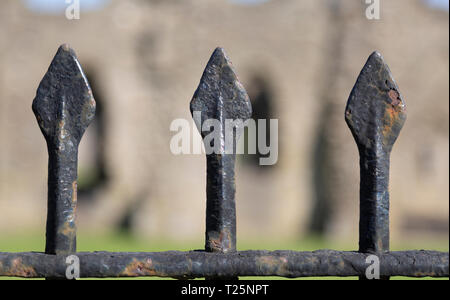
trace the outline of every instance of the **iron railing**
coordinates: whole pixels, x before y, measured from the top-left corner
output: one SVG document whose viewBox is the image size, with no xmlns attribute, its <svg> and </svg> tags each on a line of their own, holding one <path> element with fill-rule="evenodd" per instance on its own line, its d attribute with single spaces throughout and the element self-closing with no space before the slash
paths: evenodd
<svg viewBox="0 0 450 300">
<path fill-rule="evenodd" d="M 358 276 L 365 279 L 369 256 L 376 255 L 379 260 L 379 272 L 381 280 L 394 276 L 423 277 L 449 277 L 449 252 L 413 251 L 389 252 L 389 159 L 391 150 L 406 118 L 405 104 L 393 79 L 388 67 L 379 53 L 373 52 L 362 70 L 350 95 L 345 113 L 345 118 L 357 143 L 360 155 L 360 221 L 359 250 L 352 252 L 325 250 L 310 252 L 284 251 L 236 251 L 235 178 L 234 174 L 235 154 L 207 154 L 207 202 L 205 250 L 183 252 L 173 251 L 148 253 L 76 252 L 77 161 L 78 145 L 85 130 L 95 115 L 95 102 L 92 92 L 75 54 L 66 44 L 59 49 L 37 91 L 32 107 L 47 143 L 49 156 L 48 183 L 48 207 L 45 253 L 28 252 L 20 253 L 0 253 L 0 276 L 35 278 L 65 278 L 68 264 L 67 257 L 74 255 L 79 259 L 79 276 L 83 278 L 103 278 L 152 276 L 182 279 L 200 278 L 217 279 L 236 279 L 240 276 L 278 276 L 290 278 L 320 276 Z M 201 122 L 207 119 L 217 119 L 223 124 L 225 119 L 249 119 L 251 115 L 251 105 L 248 97 L 223 49 L 216 48 L 205 70 L 198 88 L 191 102 L 191 112 L 201 111 Z M 222 128 L 220 139 L 222 145 L 225 138 L 225 132 Z M 239 138 L 235 133 L 233 137 L 234 144 Z"/>
</svg>

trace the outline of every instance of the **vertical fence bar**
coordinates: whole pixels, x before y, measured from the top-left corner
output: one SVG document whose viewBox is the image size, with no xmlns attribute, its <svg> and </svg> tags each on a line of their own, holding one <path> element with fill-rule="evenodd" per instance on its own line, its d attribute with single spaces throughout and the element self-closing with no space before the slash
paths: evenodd
<svg viewBox="0 0 450 300">
<path fill-rule="evenodd" d="M 379 253 L 389 250 L 389 177 L 390 153 L 406 119 L 406 107 L 390 71 L 381 54 L 374 52 L 367 61 L 360 74 L 348 100 L 345 115 L 346 122 L 350 129 L 357 144 L 360 156 L 360 214 L 359 237 L 359 251 L 366 253 Z"/>
<path fill-rule="evenodd" d="M 237 141 L 243 129 L 243 123 L 251 117 L 251 105 L 247 93 L 237 77 L 230 61 L 222 48 L 217 48 L 212 55 L 206 67 L 198 87 L 190 104 L 190 109 L 196 124 L 203 138 L 207 160 L 207 200 L 206 223 L 206 235 L 205 250 L 211 252 L 226 252 L 236 251 L 236 217 L 235 194 L 235 162 Z M 234 127 L 227 120 L 242 122 Z"/>
<path fill-rule="evenodd" d="M 32 107 L 40 128 L 46 140 L 49 158 L 48 171 L 48 209 L 46 229 L 46 246 L 45 253 L 63 255 L 76 252 L 76 226 L 75 222 L 77 199 L 77 174 L 78 146 L 84 132 L 95 116 L 95 102 L 90 87 L 73 50 L 67 45 L 62 45 L 55 56 L 37 91 Z"/>
</svg>

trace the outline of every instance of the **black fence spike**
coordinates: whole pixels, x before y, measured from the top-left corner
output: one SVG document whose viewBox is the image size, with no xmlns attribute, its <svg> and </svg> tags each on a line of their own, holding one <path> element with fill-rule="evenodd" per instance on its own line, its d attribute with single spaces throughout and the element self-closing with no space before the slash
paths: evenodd
<svg viewBox="0 0 450 300">
<path fill-rule="evenodd" d="M 391 149 L 399 134 L 406 119 L 406 107 L 403 99 L 389 69 L 382 56 L 378 52 L 374 52 L 366 62 L 349 97 L 345 113 L 345 119 L 354 137 L 359 150 L 360 158 L 360 218 L 359 251 L 364 252 L 372 252 L 377 253 L 389 250 L 389 170 Z"/>
<path fill-rule="evenodd" d="M 225 124 L 225 119 L 239 119 L 245 121 L 251 117 L 251 106 L 249 98 L 244 88 L 238 79 L 231 63 L 222 48 L 217 48 L 212 55 L 206 67 L 198 87 L 190 104 L 191 113 L 203 138 L 210 134 L 209 130 L 202 130 L 202 126 L 206 120 L 211 119 L 218 120 L 221 127 L 219 131 L 220 137 L 204 147 L 211 147 L 215 149 L 214 153 L 207 154 L 207 202 L 206 225 L 206 240 L 205 247 L 207 251 L 216 252 L 227 252 L 236 250 L 236 219 L 235 196 L 235 176 L 234 176 L 236 145 L 239 135 L 239 130 L 231 134 L 234 140 L 230 141 L 225 139 L 227 135 Z M 232 142 L 232 154 L 226 152 L 226 143 Z M 196 111 L 200 114 L 199 119 L 195 115 Z"/>
<path fill-rule="evenodd" d="M 67 45 L 62 45 L 58 50 L 48 70 L 40 84 L 33 102 L 32 108 L 47 144 L 49 158 L 48 177 L 48 210 L 46 230 L 46 246 L 45 253 L 50 254 L 68 254 L 76 251 L 76 223 L 75 225 L 77 198 L 77 174 L 78 146 L 85 130 L 93 119 L 95 114 L 95 101 L 90 87 L 73 50 Z"/>
</svg>

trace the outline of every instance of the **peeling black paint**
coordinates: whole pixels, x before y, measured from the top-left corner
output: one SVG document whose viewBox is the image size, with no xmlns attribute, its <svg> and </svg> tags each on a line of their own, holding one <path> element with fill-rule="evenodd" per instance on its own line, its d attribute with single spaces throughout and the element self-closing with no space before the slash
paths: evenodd
<svg viewBox="0 0 450 300">
<path fill-rule="evenodd" d="M 95 103 L 91 90 L 74 53 L 68 46 L 63 45 L 58 51 L 38 89 L 32 108 L 47 142 L 49 157 L 47 241 L 45 253 L 0 253 L 0 276 L 64 279 L 67 267 L 66 256 L 73 253 L 80 258 L 80 275 L 84 278 L 102 278 L 152 276 L 182 279 L 204 278 L 223 279 L 234 279 L 238 276 L 278 276 L 290 278 L 320 276 L 358 276 L 362 279 L 368 266 L 365 259 L 374 252 L 380 258 L 380 275 L 385 278 L 392 276 L 427 277 L 449 277 L 449 252 L 413 251 L 389 252 L 389 158 L 390 152 L 406 118 L 406 109 L 398 88 L 380 54 L 374 52 L 365 65 L 351 94 L 346 109 L 346 120 L 357 143 L 360 154 L 361 175 L 360 194 L 361 201 L 360 242 L 359 252 L 343 252 L 331 250 L 322 250 L 311 252 L 253 250 L 236 252 L 236 220 L 234 176 L 235 155 L 220 153 L 207 155 L 207 202 L 206 251 L 142 253 L 112 253 L 106 252 L 76 253 L 76 229 L 75 225 L 77 164 L 78 145 L 85 130 L 94 117 Z M 213 54 L 206 68 L 199 86 L 191 102 L 191 112 L 202 111 L 201 121 L 212 118 L 220 120 L 222 125 L 225 119 L 238 119 L 247 120 L 251 115 L 251 107 L 247 94 L 237 78 L 229 60 L 222 49 L 218 48 Z M 222 129 L 220 143 L 224 142 L 225 133 Z M 233 141 L 237 142 L 238 136 L 234 135 Z"/>
<path fill-rule="evenodd" d="M 59 49 L 39 86 L 32 108 L 47 143 L 49 157 L 48 178 L 48 207 L 46 237 L 46 254 L 64 254 L 76 252 L 76 226 L 75 222 L 77 199 L 77 176 L 78 146 L 84 132 L 94 117 L 95 111 L 95 102 L 91 90 L 73 50 L 66 45 L 62 45 Z"/>
<path fill-rule="evenodd" d="M 235 192 L 235 160 L 236 146 L 239 136 L 235 133 L 231 133 L 233 137 L 233 154 L 227 154 L 224 150 L 226 132 L 225 123 L 226 119 L 245 121 L 250 118 L 252 113 L 250 101 L 244 88 L 237 78 L 233 66 L 222 48 L 217 48 L 212 55 L 206 67 L 198 87 L 190 104 L 191 113 L 201 112 L 201 121 L 197 126 L 203 138 L 210 132 L 201 131 L 201 125 L 208 119 L 218 120 L 222 125 L 220 136 L 220 145 L 215 145 L 220 152 L 207 155 L 207 201 L 206 224 L 206 238 L 205 247 L 207 251 L 216 252 L 228 252 L 236 250 L 236 215 Z"/>
<path fill-rule="evenodd" d="M 366 258 L 371 253 L 349 252 L 342 252 L 330 250 L 322 250 L 311 252 L 279 251 L 269 251 L 259 250 L 226 253 L 212 253 L 204 251 L 197 251 L 183 252 L 173 251 L 154 253 L 110 253 L 106 252 L 84 253 L 76 253 L 80 260 L 80 278 L 104 278 L 150 276 L 186 279 L 201 278 L 205 277 L 216 278 L 239 276 L 277 276 L 289 278 L 335 276 L 339 277 L 356 276 L 364 276 L 367 268 Z M 402 252 L 387 252 L 380 255 L 380 276 L 435 277 L 449 277 L 449 257 L 448 253 L 432 251 L 404 251 Z M 9 276 L 31 278 L 45 277 L 64 278 L 67 265 L 65 256 L 57 255 L 48 255 L 41 253 L 0 253 L 0 276 Z"/>
<path fill-rule="evenodd" d="M 354 137 L 358 147 L 360 156 L 360 218 L 359 251 L 364 252 L 381 252 L 389 250 L 389 177 L 390 155 L 392 147 L 395 142 L 406 119 L 406 108 L 397 86 L 387 65 L 379 53 L 375 51 L 369 58 L 361 72 L 351 93 L 346 108 L 345 119 Z"/>
</svg>

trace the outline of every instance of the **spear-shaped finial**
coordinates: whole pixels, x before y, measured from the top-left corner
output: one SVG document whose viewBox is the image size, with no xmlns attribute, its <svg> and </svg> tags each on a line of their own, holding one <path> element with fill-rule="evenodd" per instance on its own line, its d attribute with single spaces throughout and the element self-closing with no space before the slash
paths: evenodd
<svg viewBox="0 0 450 300">
<path fill-rule="evenodd" d="M 217 48 L 212 55 L 207 65 L 197 89 L 190 104 L 191 113 L 203 138 L 211 133 L 209 129 L 202 130 L 206 120 L 215 120 L 219 128 L 213 128 L 219 133 L 218 138 L 210 142 L 205 141 L 205 148 L 211 147 L 215 149 L 214 153 L 207 154 L 207 203 L 206 226 L 206 250 L 213 252 L 227 252 L 236 250 L 236 219 L 235 196 L 235 178 L 234 173 L 236 144 L 239 137 L 239 131 L 226 126 L 226 120 L 240 120 L 244 122 L 251 117 L 251 106 L 249 98 L 244 88 L 237 78 L 233 66 L 222 48 Z M 225 147 L 232 144 L 232 152 L 227 152 Z M 232 141 L 226 140 L 226 136 L 232 136 Z"/>
<path fill-rule="evenodd" d="M 345 114 L 345 118 L 358 146 L 360 157 L 360 219 L 359 248 L 360 252 L 381 252 L 389 250 L 389 169 L 391 149 L 399 134 L 406 119 L 406 107 L 398 88 L 386 63 L 378 52 L 374 52 L 369 58 L 360 74 L 348 100 Z"/>
<path fill-rule="evenodd" d="M 46 254 L 68 254 L 76 251 L 76 233 L 75 216 L 77 200 L 77 174 L 78 146 L 83 134 L 95 115 L 95 102 L 91 89 L 74 52 L 68 45 L 62 45 L 59 49 L 39 86 L 32 108 L 47 143 L 49 157 L 48 178 L 48 210 L 46 232 Z"/>
</svg>

